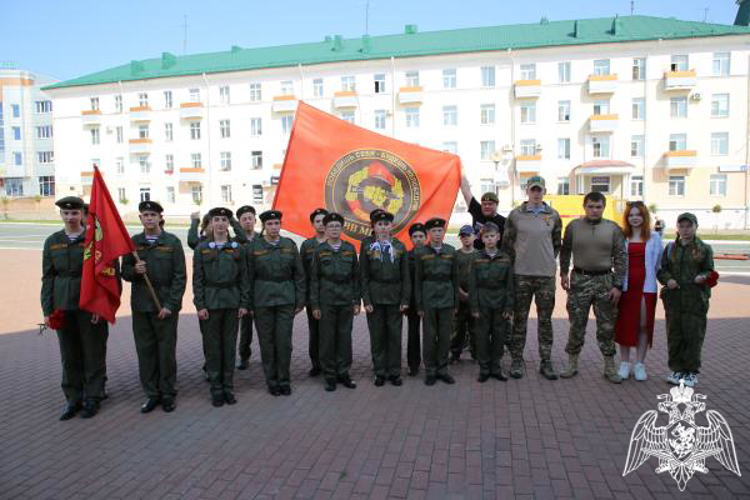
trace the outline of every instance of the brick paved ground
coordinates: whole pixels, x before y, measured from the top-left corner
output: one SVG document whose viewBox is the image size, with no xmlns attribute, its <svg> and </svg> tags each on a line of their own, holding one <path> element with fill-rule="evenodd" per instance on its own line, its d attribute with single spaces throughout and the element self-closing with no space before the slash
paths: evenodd
<svg viewBox="0 0 750 500">
<path fill-rule="evenodd" d="M 354 378 L 361 384 L 356 391 L 323 392 L 321 380 L 309 379 L 304 314 L 296 319 L 292 397 L 272 397 L 265 392 L 255 339 L 251 370 L 237 373 L 238 405 L 215 409 L 210 406 L 207 384 L 200 379 L 201 351 L 196 319 L 189 306 L 181 318 L 178 351 L 180 393 L 176 413 L 139 414 L 143 397 L 138 381 L 129 316 L 123 315 L 111 332 L 108 361 L 110 397 L 93 420 L 57 421 L 63 402 L 59 387 L 60 367 L 56 336 L 17 330 L 30 328 L 38 319 L 38 252 L 2 252 L 3 262 L 17 263 L 4 271 L 2 317 L 11 320 L 0 326 L 0 423 L 0 498 L 58 499 L 215 498 L 667 498 L 679 497 L 750 498 L 750 392 L 744 382 L 750 360 L 747 337 L 750 321 L 746 302 L 748 278 L 727 278 L 716 290 L 704 353 L 704 373 L 700 386 L 708 407 L 721 411 L 732 427 L 743 477 L 737 477 L 709 458 L 709 475 L 696 474 L 682 495 L 669 475 L 656 475 L 654 458 L 623 479 L 622 475 L 631 429 L 643 411 L 657 408 L 656 396 L 669 388 L 662 380 L 666 356 L 663 318 L 657 317 L 654 347 L 646 363 L 652 378 L 644 383 L 628 382 L 615 388 L 601 377 L 601 360 L 590 328 L 579 377 L 572 380 L 551 382 L 539 378 L 534 323 L 530 325 L 531 339 L 527 348 L 528 376 L 520 381 L 476 383 L 477 367 L 467 360 L 453 370 L 459 383 L 426 388 L 421 379 L 405 378 L 405 386 L 376 388 L 371 383 L 368 340 L 364 318 L 355 320 Z M 567 330 L 561 292 L 555 316 L 555 362 L 561 365 Z"/>
</svg>

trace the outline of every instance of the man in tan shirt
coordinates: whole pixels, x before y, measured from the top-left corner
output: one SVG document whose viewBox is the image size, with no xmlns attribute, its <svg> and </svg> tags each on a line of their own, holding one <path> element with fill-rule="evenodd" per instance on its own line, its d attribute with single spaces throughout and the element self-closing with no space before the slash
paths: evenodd
<svg viewBox="0 0 750 500">
<path fill-rule="evenodd" d="M 602 193 L 591 192 L 584 197 L 585 217 L 573 221 L 567 226 L 560 254 L 561 285 L 568 293 L 567 306 L 570 323 L 569 339 L 565 349 L 569 356 L 568 368 L 560 375 L 564 378 L 570 378 L 578 374 L 578 358 L 584 344 L 589 311 L 593 304 L 597 327 L 597 341 L 605 360 L 604 376 L 611 382 L 620 383 L 621 379 L 614 365 L 615 346 L 614 341 L 614 329 L 618 311 L 617 307 L 626 271 L 626 256 L 623 233 L 615 222 L 601 218 L 607 200 Z M 569 277 L 571 256 L 573 257 L 573 271 Z"/>
</svg>

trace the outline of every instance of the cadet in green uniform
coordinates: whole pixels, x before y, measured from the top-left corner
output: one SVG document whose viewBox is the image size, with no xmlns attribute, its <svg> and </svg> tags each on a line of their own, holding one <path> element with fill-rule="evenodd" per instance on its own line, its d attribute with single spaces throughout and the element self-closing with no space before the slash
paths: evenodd
<svg viewBox="0 0 750 500">
<path fill-rule="evenodd" d="M 141 413 L 150 413 L 160 402 L 165 413 L 175 410 L 176 382 L 176 350 L 178 319 L 186 286 L 186 268 L 184 252 L 180 240 L 175 236 L 162 230 L 160 224 L 163 207 L 154 201 L 144 201 L 139 204 L 140 220 L 145 230 L 132 238 L 140 259 L 138 263 L 131 253 L 123 257 L 122 272 L 124 280 L 132 282 L 131 295 L 131 304 L 133 315 L 133 330 L 138 359 L 141 384 L 148 399 L 141 407 Z M 157 309 L 143 275 L 148 277 L 159 301 L 161 308 Z"/>
<path fill-rule="evenodd" d="M 400 369 L 401 359 L 402 314 L 408 307 L 411 296 L 411 285 L 406 247 L 399 240 L 391 236 L 393 215 L 381 210 L 372 212 L 371 217 L 375 235 L 362 241 L 360 252 L 360 276 L 362 296 L 367 314 L 367 319 L 370 335 L 371 351 L 376 379 L 374 384 L 379 387 L 383 386 L 387 377 L 396 386 L 402 385 Z"/>
<path fill-rule="evenodd" d="M 420 326 L 421 320 L 416 308 L 415 289 L 412 285 L 409 307 L 405 313 L 407 317 L 408 324 L 407 351 L 407 362 L 409 369 L 409 375 L 414 376 L 418 375 L 421 362 L 421 335 Z M 423 224 L 418 222 L 413 224 L 409 227 L 409 233 L 413 248 L 408 251 L 408 257 L 410 277 L 411 283 L 414 283 L 416 267 L 415 254 L 426 242 L 426 230 Z"/>
<path fill-rule="evenodd" d="M 698 375 L 701 365 L 701 353 L 706 331 L 707 316 L 711 291 L 711 278 L 714 273 L 713 252 L 711 247 L 696 236 L 698 221 L 694 214 L 687 212 L 678 216 L 678 235 L 675 241 L 668 244 L 662 255 L 661 267 L 657 274 L 658 279 L 664 287 L 661 292 L 661 296 L 665 310 L 668 352 L 668 361 L 671 372 L 666 381 L 679 386 L 681 378 L 686 386 L 694 387 L 698 382 Z"/>
<path fill-rule="evenodd" d="M 429 242 L 417 254 L 415 281 L 417 309 L 423 320 L 423 357 L 426 374 L 425 384 L 433 386 L 438 378 L 449 384 L 456 382 L 447 369 L 451 335 L 455 315 L 459 305 L 459 292 L 458 263 L 455 248 L 443 242 L 446 221 L 439 218 L 432 218 L 424 224 L 428 232 Z"/>
<path fill-rule="evenodd" d="M 275 396 L 291 394 L 290 367 L 292 348 L 292 334 L 294 318 L 305 306 L 305 274 L 297 247 L 293 240 L 280 236 L 282 213 L 273 209 L 259 214 L 263 226 L 260 238 L 255 238 L 248 248 L 248 272 L 250 284 L 251 306 L 257 329 L 263 367 L 269 393 Z"/>
<path fill-rule="evenodd" d="M 211 387 L 212 404 L 217 408 L 226 403 L 231 405 L 237 402 L 234 393 L 233 377 L 235 366 L 238 323 L 241 318 L 249 312 L 249 283 L 247 279 L 247 263 L 244 247 L 229 237 L 228 228 L 232 213 L 229 209 L 218 207 L 209 211 L 212 221 L 212 237 L 207 241 L 201 242 L 194 252 L 193 265 L 193 280 L 194 302 L 200 320 L 204 323 L 202 329 L 204 337 L 207 371 Z"/>
<path fill-rule="evenodd" d="M 340 239 L 344 219 L 339 213 L 329 213 L 324 218 L 327 240 L 319 245 L 316 249 L 311 268 L 309 297 L 313 316 L 320 322 L 319 339 L 320 353 L 319 357 L 325 380 L 325 391 L 335 391 L 337 381 L 348 388 L 355 388 L 356 384 L 351 380 L 349 371 L 352 363 L 352 330 L 353 316 L 359 314 L 361 298 L 358 278 L 359 274 L 357 254 L 354 246 Z"/>
<path fill-rule="evenodd" d="M 459 305 L 451 341 L 451 364 L 459 363 L 461 354 L 468 344 L 472 358 L 476 359 L 475 342 L 473 328 L 473 320 L 469 304 L 468 288 L 469 269 L 475 253 L 474 245 L 475 235 L 473 227 L 469 225 L 463 225 L 459 231 L 459 236 L 462 246 L 456 254 L 458 265 L 459 287 Z"/>
<path fill-rule="evenodd" d="M 82 219 L 83 201 L 77 197 L 69 196 L 56 202 L 65 226 L 63 230 L 54 233 L 47 238 L 44 245 L 43 258 L 41 301 L 45 325 L 50 326 L 50 317 L 54 320 L 62 315 L 63 325 L 57 331 L 59 341 L 62 365 L 62 388 L 68 402 L 60 416 L 60 420 L 69 420 L 83 407 L 82 417 L 91 419 L 97 412 L 100 400 L 104 397 L 104 381 L 106 377 L 106 366 L 105 362 L 107 337 L 106 322 L 97 315 L 79 309 L 79 304 L 85 235 Z"/>
<path fill-rule="evenodd" d="M 501 365 L 501 361 L 508 332 L 508 321 L 512 318 L 514 303 L 514 287 L 512 262 L 509 256 L 497 248 L 500 237 L 499 227 L 492 222 L 487 222 L 480 231 L 484 249 L 478 250 L 472 262 L 469 277 L 469 299 L 472 315 L 475 320 L 475 328 L 477 353 L 480 369 L 478 381 L 483 383 L 491 376 L 503 381 L 507 380 Z"/>
<path fill-rule="evenodd" d="M 326 241 L 325 228 L 323 221 L 324 217 L 328 214 L 328 211 L 322 208 L 317 208 L 309 216 L 310 222 L 315 232 L 314 236 L 305 240 L 300 247 L 300 252 L 306 278 L 306 311 L 308 322 L 309 337 L 308 350 L 312 366 L 309 372 L 310 377 L 314 377 L 320 375 L 321 371 L 321 365 L 319 357 L 319 322 L 313 315 L 309 300 L 311 267 L 315 252 L 318 245 Z"/>
<path fill-rule="evenodd" d="M 199 211 L 191 214 L 191 224 L 188 231 L 187 242 L 189 247 L 194 250 L 200 242 L 204 241 L 210 238 L 211 230 L 211 218 L 210 213 L 205 214 L 201 222 Z M 244 244 L 248 242 L 248 237 L 246 232 L 238 221 L 233 217 L 229 219 L 229 224 L 232 228 L 235 234 L 234 241 L 240 244 Z M 199 232 L 199 223 L 201 227 Z"/>
<path fill-rule="evenodd" d="M 253 332 L 253 316 L 249 314 L 243 317 L 240 321 L 240 334 L 238 350 L 239 360 L 237 367 L 238 370 L 246 370 L 249 366 L 249 361 L 252 352 L 251 347 Z M 259 235 L 254 231 L 256 220 L 256 211 L 254 207 L 246 205 L 241 207 L 237 210 L 236 215 L 248 240 L 245 246 L 247 246 Z"/>
</svg>

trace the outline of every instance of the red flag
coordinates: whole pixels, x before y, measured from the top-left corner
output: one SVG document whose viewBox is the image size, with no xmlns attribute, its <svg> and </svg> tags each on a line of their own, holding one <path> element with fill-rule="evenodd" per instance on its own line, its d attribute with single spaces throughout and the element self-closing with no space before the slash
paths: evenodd
<svg viewBox="0 0 750 500">
<path fill-rule="evenodd" d="M 101 175 L 96 166 L 94 174 L 87 222 L 80 298 L 79 303 L 80 308 L 97 314 L 112 324 L 115 320 L 115 314 L 120 304 L 120 290 L 113 262 L 121 256 L 131 253 L 135 250 L 132 240 L 123 223 Z"/>
<path fill-rule="evenodd" d="M 458 156 L 422 147 L 390 138 L 351 124 L 301 102 L 298 107 L 273 207 L 284 213 L 283 224 L 284 229 L 303 236 L 311 236 L 313 231 L 309 222 L 309 214 L 316 208 L 321 207 L 340 213 L 345 219 L 343 237 L 351 242 L 360 241 L 371 233 L 369 213 L 378 207 L 394 214 L 394 234 L 410 247 L 408 228 L 411 223 L 435 217 L 449 219 L 460 184 L 460 160 Z"/>
</svg>

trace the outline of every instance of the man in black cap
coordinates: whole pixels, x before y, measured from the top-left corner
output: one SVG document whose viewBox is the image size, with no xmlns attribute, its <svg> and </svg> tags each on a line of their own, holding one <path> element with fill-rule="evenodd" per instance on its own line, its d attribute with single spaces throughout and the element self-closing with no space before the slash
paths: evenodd
<svg viewBox="0 0 750 500">
<path fill-rule="evenodd" d="M 79 304 L 85 235 L 82 217 L 84 202 L 79 197 L 69 196 L 56 201 L 65 228 L 47 237 L 44 243 L 41 300 L 45 326 L 57 329 L 62 363 L 62 388 L 67 401 L 59 420 L 68 420 L 81 410 L 83 418 L 91 418 L 97 413 L 100 401 L 104 396 L 104 381 L 106 377 L 106 356 L 107 330 L 104 322 L 98 315 L 79 309 Z"/>
<path fill-rule="evenodd" d="M 252 352 L 251 347 L 253 332 L 253 316 L 249 314 L 240 319 L 240 332 L 238 349 L 239 361 L 237 365 L 237 370 L 246 370 L 249 366 L 249 361 Z M 247 247 L 259 234 L 254 231 L 256 220 L 256 211 L 254 207 L 248 205 L 244 205 L 237 210 L 236 215 L 240 225 L 244 231 L 248 241 L 243 245 Z"/>
<path fill-rule="evenodd" d="M 462 168 L 461 181 L 461 191 L 467 205 L 468 210 L 472 217 L 472 225 L 477 233 L 486 222 L 492 222 L 496 224 L 500 230 L 500 237 L 502 241 L 505 222 L 505 217 L 497 213 L 499 200 L 497 194 L 493 191 L 484 193 L 481 198 L 481 204 L 475 199 L 471 191 L 471 187 Z M 476 238 L 474 244 L 475 248 L 479 250 L 485 248 L 480 238 Z"/>
<path fill-rule="evenodd" d="M 421 320 L 416 308 L 415 287 L 412 286 L 409 307 L 406 312 L 408 324 L 407 351 L 407 361 L 410 376 L 416 376 L 419 372 L 421 361 L 421 349 L 420 326 Z M 415 277 L 416 265 L 415 254 L 426 242 L 426 230 L 423 224 L 418 222 L 412 224 L 409 228 L 409 233 L 413 248 L 408 251 L 408 258 L 411 284 L 415 282 Z"/>
<path fill-rule="evenodd" d="M 316 248 L 326 240 L 325 231 L 325 226 L 323 222 L 324 217 L 328 214 L 328 211 L 322 208 L 316 208 L 309 216 L 310 222 L 314 230 L 314 236 L 305 240 L 300 247 L 300 253 L 303 265 L 305 271 L 307 296 L 306 299 L 306 312 L 308 321 L 309 339 L 309 354 L 312 366 L 309 372 L 310 377 L 318 376 L 321 372 L 321 365 L 319 357 L 319 322 L 312 313 L 312 308 L 309 301 L 310 279 L 311 268 Z"/>
<path fill-rule="evenodd" d="M 139 259 L 131 254 L 123 256 L 122 274 L 125 280 L 132 282 L 131 295 L 131 305 L 133 313 L 133 329 L 138 360 L 141 384 L 148 399 L 141 407 L 141 413 L 151 412 L 160 402 L 165 413 L 175 410 L 176 382 L 176 350 L 178 319 L 186 284 L 186 268 L 184 252 L 180 240 L 174 235 L 162 230 L 160 226 L 163 209 L 156 201 L 144 201 L 139 204 L 140 219 L 145 231 L 132 237 Z M 145 279 L 147 275 L 158 300 L 158 306 L 154 301 Z"/>
</svg>

